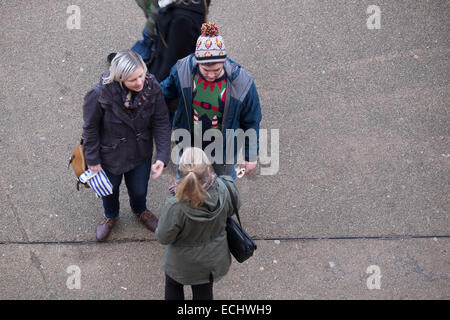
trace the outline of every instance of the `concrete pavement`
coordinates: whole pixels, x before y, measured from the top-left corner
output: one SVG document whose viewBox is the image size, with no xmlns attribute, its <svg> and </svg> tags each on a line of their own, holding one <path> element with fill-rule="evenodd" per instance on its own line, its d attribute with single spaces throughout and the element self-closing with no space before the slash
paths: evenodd
<svg viewBox="0 0 450 320">
<path fill-rule="evenodd" d="M 279 129 L 279 171 L 273 176 L 254 175 L 238 180 L 238 186 L 245 201 L 241 213 L 244 226 L 258 241 L 256 255 L 243 264 L 233 263 L 230 273 L 215 286 L 215 298 L 220 299 L 449 299 L 450 183 L 449 80 L 448 1 L 377 1 L 381 14 L 381 29 L 367 29 L 368 9 L 372 1 L 282 1 L 275 5 L 268 0 L 213 1 L 209 19 L 219 25 L 230 56 L 246 68 L 255 78 L 263 110 L 262 129 Z M 160 267 L 162 248 L 130 212 L 125 187 L 121 196 L 121 218 L 108 243 L 96 244 L 94 230 L 102 213 L 101 204 L 88 189 L 76 192 L 72 173 L 67 167 L 68 158 L 81 133 L 83 96 L 107 69 L 107 53 L 130 47 L 140 37 L 145 18 L 134 1 L 34 1 L 2 1 L 0 15 L 2 27 L 0 67 L 5 78 L 0 84 L 0 162 L 0 299 L 161 299 L 164 295 L 164 278 Z M 149 206 L 159 214 L 168 195 L 167 188 L 175 176 L 172 164 L 158 180 L 149 182 Z M 81 29 L 67 29 L 67 8 L 74 4 L 80 7 Z M 77 265 L 80 273 L 80 289 L 70 287 L 68 268 Z"/>
</svg>

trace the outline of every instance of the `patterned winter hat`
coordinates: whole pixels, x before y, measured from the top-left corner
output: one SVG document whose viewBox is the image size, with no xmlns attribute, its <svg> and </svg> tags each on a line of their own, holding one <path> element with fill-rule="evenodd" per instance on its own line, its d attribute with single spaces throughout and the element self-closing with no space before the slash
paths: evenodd
<svg viewBox="0 0 450 320">
<path fill-rule="evenodd" d="M 213 23 L 204 23 L 201 28 L 201 34 L 198 38 L 196 47 L 195 56 L 198 63 L 212 63 L 225 62 L 227 56 L 226 51 L 225 45 L 223 39 L 219 34 L 219 29 L 217 25 Z"/>
</svg>

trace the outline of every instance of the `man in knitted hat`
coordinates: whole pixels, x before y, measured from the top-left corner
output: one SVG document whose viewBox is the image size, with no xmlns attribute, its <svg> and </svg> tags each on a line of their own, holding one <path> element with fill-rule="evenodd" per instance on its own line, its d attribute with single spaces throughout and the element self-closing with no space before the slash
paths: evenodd
<svg viewBox="0 0 450 320">
<path fill-rule="evenodd" d="M 247 174 L 251 174 L 256 167 L 259 148 L 259 126 L 262 117 L 259 98 L 253 78 L 239 64 L 227 57 L 224 40 L 219 34 L 218 27 L 213 23 L 204 23 L 201 29 L 201 34 L 197 41 L 195 53 L 191 54 L 177 62 L 172 68 L 169 76 L 160 84 L 167 102 L 177 98 L 179 102 L 172 125 L 174 129 L 187 129 L 191 136 L 191 145 L 201 137 L 202 145 L 204 151 L 212 142 L 208 139 L 204 139 L 205 132 L 211 129 L 220 131 L 222 139 L 222 152 L 215 152 L 213 166 L 218 175 L 228 175 L 236 179 L 236 174 L 234 166 L 237 161 L 239 138 L 238 130 L 243 131 L 247 139 L 242 143 L 244 151 L 244 160 L 243 167 Z"/>
</svg>

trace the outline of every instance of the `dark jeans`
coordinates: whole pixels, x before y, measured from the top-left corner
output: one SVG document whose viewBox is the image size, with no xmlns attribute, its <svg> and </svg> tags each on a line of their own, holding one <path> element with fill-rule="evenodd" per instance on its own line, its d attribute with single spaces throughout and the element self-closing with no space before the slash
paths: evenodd
<svg viewBox="0 0 450 320">
<path fill-rule="evenodd" d="M 105 170 L 104 170 L 110 181 L 113 187 L 113 193 L 110 195 L 102 198 L 105 216 L 109 218 L 118 218 L 120 206 L 119 199 L 119 189 L 123 176 L 125 179 L 125 184 L 126 184 L 129 196 L 130 206 L 135 214 L 139 214 L 147 209 L 146 204 L 147 190 L 151 167 L 151 160 L 148 160 L 128 172 L 119 175 L 115 175 Z"/>
<path fill-rule="evenodd" d="M 165 300 L 184 300 L 184 289 L 183 291 L 184 286 L 178 282 L 171 278 L 166 274 L 165 289 Z M 192 290 L 193 300 L 213 300 L 213 282 L 197 285 L 191 285 Z"/>
</svg>

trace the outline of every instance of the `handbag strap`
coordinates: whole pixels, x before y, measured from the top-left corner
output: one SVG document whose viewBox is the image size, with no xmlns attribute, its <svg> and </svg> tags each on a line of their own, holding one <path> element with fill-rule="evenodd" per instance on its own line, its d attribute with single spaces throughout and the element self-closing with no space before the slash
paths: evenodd
<svg viewBox="0 0 450 320">
<path fill-rule="evenodd" d="M 230 195 L 231 199 L 235 214 L 236 214 L 238 222 L 242 226 L 239 215 L 238 210 L 236 205 L 236 201 L 234 196 L 228 183 L 228 182 L 220 177 L 219 177 L 221 181 L 225 184 L 226 188 L 227 188 Z"/>
<path fill-rule="evenodd" d="M 205 21 L 203 22 L 207 23 L 208 21 L 208 14 L 209 12 L 207 2 L 206 0 L 203 0 L 204 5 L 205 9 L 205 19 L 204 17 Z"/>
</svg>

